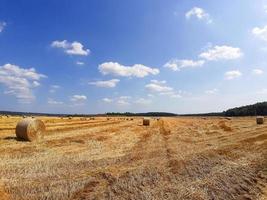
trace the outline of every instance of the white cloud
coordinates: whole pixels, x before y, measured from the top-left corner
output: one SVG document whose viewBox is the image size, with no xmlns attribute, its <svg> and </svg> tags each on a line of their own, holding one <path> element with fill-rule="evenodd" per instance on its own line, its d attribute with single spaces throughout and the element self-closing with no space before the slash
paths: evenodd
<svg viewBox="0 0 267 200">
<path fill-rule="evenodd" d="M 108 103 L 114 102 L 113 101 L 113 99 L 107 98 L 103 98 L 102 101 Z"/>
<path fill-rule="evenodd" d="M 162 84 L 160 85 L 166 84 L 166 81 L 164 80 L 160 81 L 156 80 L 152 80 L 149 82 L 157 84 Z"/>
<path fill-rule="evenodd" d="M 259 27 L 254 27 L 252 30 L 252 34 L 256 37 L 262 40 L 267 41 L 267 25 L 261 28 Z"/>
<path fill-rule="evenodd" d="M 107 63 L 102 63 L 98 68 L 100 72 L 104 75 L 110 74 L 112 75 L 128 77 L 135 77 L 142 78 L 151 74 L 152 75 L 156 75 L 160 73 L 159 69 L 155 68 L 148 67 L 141 64 L 136 64 L 132 66 L 125 66 L 115 62 L 105 62 Z"/>
<path fill-rule="evenodd" d="M 167 96 L 173 98 L 180 98 L 183 96 L 177 92 L 173 91 L 169 92 L 164 92 L 158 93 L 163 96 Z"/>
<path fill-rule="evenodd" d="M 87 99 L 88 98 L 84 95 L 74 95 L 70 97 L 70 101 L 74 103 L 74 106 L 84 105 L 84 104 Z"/>
<path fill-rule="evenodd" d="M 57 90 L 61 88 L 61 86 L 57 85 L 51 85 L 50 88 L 49 92 L 51 93 L 55 93 Z"/>
<path fill-rule="evenodd" d="M 120 80 L 118 79 L 110 79 L 112 80 L 102 81 L 89 82 L 90 85 L 94 85 L 98 87 L 108 88 L 112 88 L 116 87 L 117 83 L 119 83 Z"/>
<path fill-rule="evenodd" d="M 265 72 L 263 70 L 259 69 L 253 69 L 252 72 L 252 74 L 257 75 L 261 75 Z"/>
<path fill-rule="evenodd" d="M 38 81 L 33 81 L 32 85 L 33 83 L 33 87 L 37 87 L 41 85 L 40 84 Z"/>
<path fill-rule="evenodd" d="M 207 94 L 216 94 L 218 91 L 218 89 L 214 88 L 215 89 L 207 90 L 204 92 Z"/>
<path fill-rule="evenodd" d="M 56 89 L 58 89 L 62 87 L 58 85 L 57 85 L 51 85 L 51 88 Z"/>
<path fill-rule="evenodd" d="M 128 106 L 133 104 L 146 105 L 147 105 L 152 103 L 151 99 L 139 98 L 134 98 L 130 96 L 118 96 L 120 97 L 110 98 L 103 98 L 102 101 L 106 103 L 112 103 L 118 106 Z"/>
<path fill-rule="evenodd" d="M 163 81 L 151 80 L 151 83 L 148 84 L 144 87 L 147 89 L 151 92 L 168 92 L 173 91 L 173 88 L 169 87 L 165 85 L 166 81 Z"/>
<path fill-rule="evenodd" d="M 57 48 L 62 48 L 66 54 L 73 55 L 78 55 L 85 56 L 89 55 L 90 51 L 89 49 L 83 49 L 83 45 L 79 42 L 75 41 L 71 43 L 66 40 L 62 40 L 64 41 L 53 41 L 51 45 L 52 47 Z"/>
<path fill-rule="evenodd" d="M 197 7 L 193 7 L 192 9 L 187 12 L 186 13 L 185 15 L 187 19 L 189 19 L 193 17 L 196 17 L 197 19 L 206 21 L 208 23 L 212 23 L 212 20 L 210 16 L 204 9 Z"/>
<path fill-rule="evenodd" d="M 60 105 L 65 104 L 61 101 L 56 101 L 50 98 L 48 100 L 48 104 L 55 105 Z"/>
<path fill-rule="evenodd" d="M 225 74 L 225 78 L 228 80 L 230 80 L 238 78 L 238 77 L 242 76 L 242 73 L 238 70 L 234 70 L 232 71 L 227 71 Z"/>
<path fill-rule="evenodd" d="M 199 56 L 199 57 L 210 61 L 225 60 L 231 60 L 240 58 L 243 54 L 240 48 L 237 48 L 229 46 L 224 45 L 222 46 L 215 46 L 206 51 L 201 53 Z"/>
<path fill-rule="evenodd" d="M 166 86 L 166 81 L 151 80 L 150 83 L 145 86 L 145 88 L 149 90 L 151 92 L 157 93 L 159 95 L 170 96 L 168 97 L 175 98 L 180 98 L 181 96 L 180 92 L 176 92 L 172 87 Z"/>
<path fill-rule="evenodd" d="M 131 105 L 130 100 L 133 98 L 130 96 L 118 96 L 120 97 L 116 97 L 112 99 L 113 98 L 103 98 L 102 101 L 106 103 L 114 103 L 119 106 L 126 106 Z"/>
<path fill-rule="evenodd" d="M 168 68 L 174 71 L 179 71 L 183 68 L 192 68 L 199 67 L 204 66 L 202 65 L 206 62 L 203 60 L 196 60 L 198 61 L 190 60 L 182 60 L 175 59 L 171 60 L 164 65 L 164 67 Z"/>
<path fill-rule="evenodd" d="M 127 101 L 123 99 L 119 99 L 116 103 L 118 104 L 116 105 L 122 106 L 126 106 L 131 104 Z"/>
<path fill-rule="evenodd" d="M 86 63 L 79 61 L 77 61 L 76 64 L 79 65 L 84 65 Z"/>
<path fill-rule="evenodd" d="M 180 93 L 178 92 L 172 91 L 168 91 L 170 92 L 160 92 L 159 95 L 168 96 L 172 98 L 181 98 L 182 97 Z"/>
<path fill-rule="evenodd" d="M 132 98 L 131 96 L 120 96 L 119 99 L 126 100 L 128 100 Z"/>
<path fill-rule="evenodd" d="M 152 101 L 149 99 L 140 98 L 135 101 L 136 104 L 145 105 L 151 104 Z"/>
<path fill-rule="evenodd" d="M 74 95 L 71 97 L 71 101 L 75 102 L 76 101 L 83 101 L 87 100 L 87 97 L 84 95 Z"/>
<path fill-rule="evenodd" d="M 169 95 L 171 98 L 182 98 L 181 94 L 177 93 L 173 93 Z"/>
<path fill-rule="evenodd" d="M 26 69 L 20 67 L 15 65 L 10 64 L 6 64 L 2 66 L 0 66 L 0 83 L 1 83 L 7 87 L 9 89 L 4 93 L 6 94 L 15 96 L 20 103 L 31 103 L 35 98 L 34 94 L 33 93 L 33 89 L 39 86 L 40 84 L 39 82 L 41 78 L 45 78 L 46 76 L 42 74 L 37 73 L 35 69 L 34 68 Z"/>
<path fill-rule="evenodd" d="M 5 23 L 7 22 L 0 22 L 0 33 L 4 30 L 7 24 Z"/>
<path fill-rule="evenodd" d="M 129 96 L 120 96 L 117 101 L 117 103 L 116 101 L 117 105 L 121 105 L 124 106 L 132 104 L 128 101 L 133 97 Z"/>
</svg>

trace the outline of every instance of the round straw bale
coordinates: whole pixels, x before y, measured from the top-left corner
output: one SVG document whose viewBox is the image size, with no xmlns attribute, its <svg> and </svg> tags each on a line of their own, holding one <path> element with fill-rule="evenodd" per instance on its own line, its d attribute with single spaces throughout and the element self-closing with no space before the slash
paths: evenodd
<svg viewBox="0 0 267 200">
<path fill-rule="evenodd" d="M 263 124 L 264 122 L 264 117 L 262 116 L 257 116 L 256 119 L 256 123 L 259 124 Z"/>
<path fill-rule="evenodd" d="M 16 127 L 16 134 L 17 138 L 22 139 L 28 141 L 33 141 L 42 139 L 44 135 L 45 129 L 45 124 L 40 120 L 38 119 L 26 118 L 18 122 L 18 123 Z"/>
<path fill-rule="evenodd" d="M 149 126 L 150 124 L 150 119 L 148 118 L 144 118 L 143 121 L 143 125 L 145 126 Z"/>
</svg>

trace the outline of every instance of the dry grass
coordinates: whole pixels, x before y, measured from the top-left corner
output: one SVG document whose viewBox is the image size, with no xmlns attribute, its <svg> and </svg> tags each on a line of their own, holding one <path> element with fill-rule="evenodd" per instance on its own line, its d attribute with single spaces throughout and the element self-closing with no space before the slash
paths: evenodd
<svg viewBox="0 0 267 200">
<path fill-rule="evenodd" d="M 10 197 L 6 192 L 3 185 L 4 184 L 0 184 L 0 199 L 3 200 L 9 200 L 10 198 Z"/>
<path fill-rule="evenodd" d="M 221 118 L 186 118 L 162 118 L 158 120 L 151 120 L 151 126 L 143 126 L 141 118 L 133 120 L 98 118 L 94 120 L 77 118 L 68 119 L 41 117 L 50 131 L 43 141 L 33 143 L 16 141 L 14 129 L 16 123 L 21 117 L 0 118 L 0 180 L 5 186 L 0 185 L 0 196 L 4 192 L 1 188 L 5 188 L 11 199 L 19 200 L 66 199 L 186 199 L 257 199 L 266 200 L 267 166 L 267 125 L 256 125 L 255 118 L 233 118 L 229 120 Z"/>
</svg>

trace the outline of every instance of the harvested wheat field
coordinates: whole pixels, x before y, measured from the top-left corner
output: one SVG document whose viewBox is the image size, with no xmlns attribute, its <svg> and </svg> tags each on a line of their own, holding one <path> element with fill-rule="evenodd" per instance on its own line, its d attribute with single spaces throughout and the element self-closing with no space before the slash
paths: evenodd
<svg viewBox="0 0 267 200">
<path fill-rule="evenodd" d="M 215 118 L 187 117 L 151 119 L 150 126 L 143 126 L 143 118 L 135 118 L 131 120 L 124 120 L 120 118 L 104 118 L 98 117 L 93 120 L 89 118 L 73 118 L 39 117 L 46 125 L 47 132 L 43 140 L 35 142 L 24 142 L 16 139 L 15 128 L 20 117 L 0 118 L 0 195 L 5 199 L 20 200 L 63 199 L 134 199 L 138 200 L 153 199 L 194 199 L 198 200 L 215 199 L 255 199 L 262 200 L 267 198 L 267 123 L 257 126 L 255 118 Z"/>
</svg>

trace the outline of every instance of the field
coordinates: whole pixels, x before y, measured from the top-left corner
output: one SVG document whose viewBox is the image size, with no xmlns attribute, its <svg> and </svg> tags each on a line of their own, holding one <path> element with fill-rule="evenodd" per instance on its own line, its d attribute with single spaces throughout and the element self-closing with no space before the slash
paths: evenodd
<svg viewBox="0 0 267 200">
<path fill-rule="evenodd" d="M 267 123 L 257 126 L 253 117 L 227 119 L 216 117 L 186 117 L 151 119 L 151 126 L 142 126 L 142 118 L 127 119 L 98 117 L 94 119 L 45 117 L 40 117 L 46 124 L 47 132 L 44 140 L 39 142 L 29 142 L 17 141 L 14 129 L 21 117 L 1 117 L 0 125 L 0 199 L 29 200 L 60 199 L 117 199 L 154 200 L 165 199 L 180 200 L 233 199 L 250 199 L 267 200 Z"/>
</svg>

